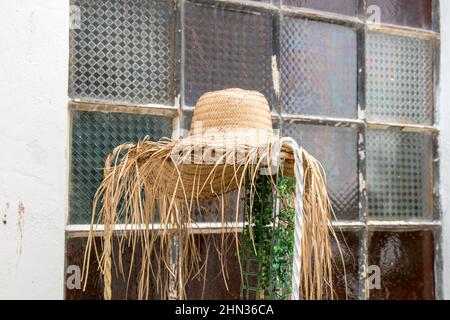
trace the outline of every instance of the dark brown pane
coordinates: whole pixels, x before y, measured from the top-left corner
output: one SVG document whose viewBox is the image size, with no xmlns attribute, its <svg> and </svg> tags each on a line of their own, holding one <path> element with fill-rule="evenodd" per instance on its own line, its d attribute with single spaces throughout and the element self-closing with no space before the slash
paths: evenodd
<svg viewBox="0 0 450 320">
<path fill-rule="evenodd" d="M 369 18 L 376 8 L 371 8 L 371 5 L 378 6 L 381 20 L 382 23 L 392 24 L 427 29 L 431 29 L 432 25 L 432 0 L 413 0 L 415 1 L 407 0 L 367 0 Z"/>
<path fill-rule="evenodd" d="M 324 167 L 327 179 L 328 190 L 337 219 L 353 220 L 358 218 L 359 208 L 359 190 L 357 156 L 357 130 L 350 128 L 337 128 L 329 126 L 312 125 L 308 125 L 296 123 L 285 123 L 283 126 L 283 135 L 291 137 L 296 140 L 298 144 L 319 160 Z"/>
<path fill-rule="evenodd" d="M 197 243 L 200 256 L 200 264 L 206 266 L 206 279 L 204 271 L 187 284 L 187 299 L 239 299 L 241 279 L 234 234 L 230 233 L 225 240 L 222 248 L 221 235 L 195 235 L 193 240 Z M 125 277 L 119 272 L 115 271 L 118 266 L 117 260 L 118 254 L 116 241 L 112 271 L 112 287 L 113 299 L 123 299 L 134 300 L 138 298 L 138 272 L 137 268 L 141 262 L 140 247 L 138 243 L 133 263 L 132 263 L 132 248 L 126 248 L 123 253 L 123 262 Z M 86 291 L 75 289 L 71 290 L 66 287 L 66 299 L 73 300 L 86 299 L 103 300 L 103 278 L 99 273 L 94 251 L 91 251 L 93 255 L 89 265 L 89 273 Z M 68 238 L 66 244 L 66 266 L 77 266 L 82 269 L 84 255 L 87 238 Z M 217 249 L 227 253 L 225 261 L 225 277 L 228 288 L 227 289 L 222 271 L 220 258 Z M 148 299 L 161 299 L 154 287 Z M 127 276 L 131 266 L 132 268 L 127 291 Z M 99 249 L 101 244 L 100 238 L 96 238 L 96 242 Z M 156 261 L 152 261 L 156 271 Z"/>
<path fill-rule="evenodd" d="M 133 266 L 127 291 L 127 282 L 128 272 L 131 266 L 132 254 L 131 248 L 124 250 L 123 256 L 123 263 L 125 274 L 125 278 L 121 273 L 116 272 L 118 265 L 116 258 L 113 259 L 112 274 L 112 300 L 119 300 L 124 299 L 135 300 L 138 296 L 138 274 L 136 266 L 139 266 L 141 262 L 140 250 L 138 245 L 134 259 Z M 66 285 L 66 299 L 71 300 L 99 300 L 103 299 L 103 277 L 99 272 L 94 249 L 92 249 L 87 286 L 85 291 L 76 289 L 70 290 Z M 71 266 L 77 266 L 82 269 L 87 238 L 69 238 L 66 242 L 66 267 Z M 117 239 L 115 239 L 114 248 L 114 257 L 118 257 L 118 246 Z M 150 299 L 157 299 L 160 297 L 153 291 L 150 295 Z M 101 248 L 101 239 L 96 237 L 97 248 Z"/>
<path fill-rule="evenodd" d="M 354 16 L 356 15 L 358 6 L 357 5 L 357 0 L 297 0 L 283 0 L 282 3 L 287 6 L 301 7 L 330 12 L 337 13 L 345 15 Z"/>
<path fill-rule="evenodd" d="M 403 300 L 412 300 L 435 299 L 434 272 L 434 245 L 433 234 L 430 232 L 423 231 L 421 232 L 375 232 L 371 234 L 369 244 L 369 265 L 374 265 L 379 267 L 381 279 L 381 289 L 370 289 L 370 299 Z"/>
<path fill-rule="evenodd" d="M 283 18 L 281 34 L 281 73 L 282 107 L 283 113 L 348 118 L 357 118 L 357 66 L 356 43 L 356 32 L 352 28 L 303 19 L 289 18 Z"/>
<path fill-rule="evenodd" d="M 348 232 L 340 233 L 342 232 L 337 232 L 338 242 L 339 240 L 339 247 L 334 238 L 332 241 L 332 247 L 335 265 L 333 271 L 333 277 L 334 281 L 333 286 L 338 299 L 343 300 L 355 300 L 359 299 L 359 240 L 360 238 L 358 233 Z"/>
<path fill-rule="evenodd" d="M 198 235 L 194 237 L 197 242 L 202 263 L 204 263 L 208 257 L 206 266 L 207 273 L 200 273 L 198 276 L 191 280 L 187 287 L 187 299 L 197 300 L 199 299 L 222 300 L 238 300 L 240 297 L 240 292 L 241 276 L 238 258 L 236 251 L 235 234 L 229 234 L 225 239 L 223 247 L 221 249 L 221 235 L 206 235 L 208 236 Z M 226 252 L 224 263 L 225 267 L 225 280 L 222 271 L 222 266 L 218 250 L 222 252 Z"/>
<path fill-rule="evenodd" d="M 223 8 L 213 7 L 187 2 L 185 14 L 185 103 L 190 106 L 195 106 L 198 99 L 205 92 L 233 87 L 256 90 L 264 94 L 271 103 L 273 89 L 272 80 L 272 15 L 245 11 L 227 10 Z"/>
</svg>

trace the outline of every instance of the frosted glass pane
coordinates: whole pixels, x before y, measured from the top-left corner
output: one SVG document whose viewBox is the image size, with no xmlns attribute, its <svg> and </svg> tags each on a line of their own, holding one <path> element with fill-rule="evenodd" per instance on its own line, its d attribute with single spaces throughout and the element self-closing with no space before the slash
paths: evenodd
<svg viewBox="0 0 450 320">
<path fill-rule="evenodd" d="M 396 219 L 421 220 L 428 219 L 433 216 L 432 207 L 432 137 L 426 134 L 401 132 L 394 132 L 378 130 L 369 130 L 367 136 L 367 181 L 370 217 L 374 219 Z"/>
<path fill-rule="evenodd" d="M 357 117 L 357 72 L 356 33 L 351 28 L 301 19 L 285 18 L 282 25 L 281 38 L 281 64 L 282 108 L 283 112 L 291 114 L 318 115 L 323 116 L 353 118 Z"/>
<path fill-rule="evenodd" d="M 171 1 L 165 0 L 72 0 L 72 4 L 78 7 L 80 11 L 80 26 L 71 30 L 70 35 L 70 64 L 69 95 L 73 98 L 95 100 L 146 104 L 147 103 L 173 104 L 174 100 L 173 58 L 174 36 L 174 14 Z"/>
<path fill-rule="evenodd" d="M 369 120 L 388 122 L 395 122 L 416 124 L 431 125 L 433 121 L 433 46 L 429 41 L 407 37 L 396 36 L 373 32 L 368 32 L 366 40 L 366 67 L 367 71 L 366 92 L 366 115 Z"/>
</svg>

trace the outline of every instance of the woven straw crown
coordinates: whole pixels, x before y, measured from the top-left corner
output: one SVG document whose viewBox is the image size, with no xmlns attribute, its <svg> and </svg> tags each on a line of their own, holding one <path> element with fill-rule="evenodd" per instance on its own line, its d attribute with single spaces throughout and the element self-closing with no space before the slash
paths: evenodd
<svg viewBox="0 0 450 320">
<path fill-rule="evenodd" d="M 250 140 L 257 139 L 262 142 L 273 136 L 272 123 L 269 105 L 264 95 L 256 91 L 252 91 L 235 88 L 224 90 L 209 92 L 201 96 L 196 105 L 189 134 L 189 137 L 197 137 L 201 136 L 202 139 L 217 138 L 218 134 L 223 137 L 224 135 L 229 139 L 234 139 L 240 141 L 245 138 L 247 143 L 251 135 Z"/>
</svg>

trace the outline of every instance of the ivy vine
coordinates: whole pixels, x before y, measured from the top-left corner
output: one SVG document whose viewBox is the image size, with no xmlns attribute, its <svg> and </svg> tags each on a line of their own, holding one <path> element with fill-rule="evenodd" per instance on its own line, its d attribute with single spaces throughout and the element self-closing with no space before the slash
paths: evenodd
<svg viewBox="0 0 450 320">
<path fill-rule="evenodd" d="M 241 255 L 244 268 L 244 282 L 241 286 L 241 298 L 250 298 L 248 293 L 253 291 L 255 299 L 273 299 L 280 300 L 287 299 L 291 293 L 291 282 L 292 260 L 294 241 L 294 217 L 295 213 L 292 196 L 295 191 L 295 180 L 284 176 L 279 177 L 277 183 L 278 194 L 274 192 L 270 176 L 261 176 L 258 181 L 251 215 L 247 206 L 245 216 L 247 225 L 244 229 L 242 237 L 242 250 Z M 275 202 L 279 204 L 278 214 L 276 217 L 274 207 Z M 247 189 L 246 201 L 249 202 L 250 193 Z"/>
</svg>

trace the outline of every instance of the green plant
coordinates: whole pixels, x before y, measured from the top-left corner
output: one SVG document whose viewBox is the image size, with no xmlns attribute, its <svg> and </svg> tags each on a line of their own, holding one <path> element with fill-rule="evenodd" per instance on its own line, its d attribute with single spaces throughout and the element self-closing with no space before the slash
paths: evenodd
<svg viewBox="0 0 450 320">
<path fill-rule="evenodd" d="M 272 241 L 271 268 L 270 272 L 271 276 L 272 299 L 284 300 L 288 299 L 292 289 L 291 284 L 292 263 L 294 244 L 294 232 L 295 222 L 294 224 L 295 209 L 293 205 L 293 200 L 292 196 L 295 191 L 295 185 L 294 180 L 283 176 L 279 179 L 278 186 L 280 207 L 276 222 L 273 230 Z"/>
<path fill-rule="evenodd" d="M 291 292 L 291 280 L 293 245 L 294 229 L 294 215 L 295 211 L 293 207 L 292 195 L 295 190 L 294 180 L 286 177 L 279 177 L 277 184 L 278 192 L 274 193 L 271 177 L 261 176 L 257 182 L 254 202 L 251 210 L 247 205 L 245 215 L 247 224 L 242 235 L 242 255 L 244 270 L 244 282 L 241 287 L 241 298 L 250 298 L 250 292 L 254 293 L 256 299 L 287 299 Z M 277 216 L 275 207 L 279 203 L 279 211 Z M 251 191 L 247 190 L 247 203 Z"/>
</svg>

